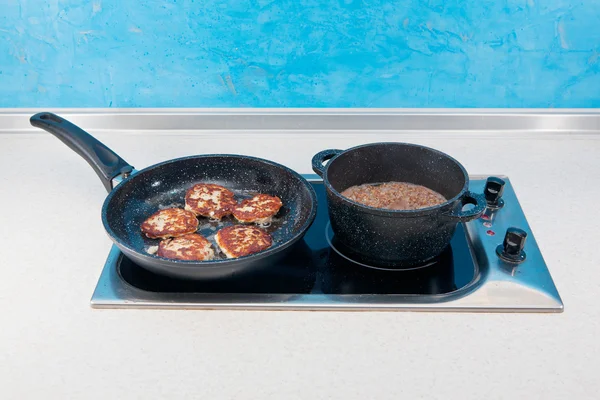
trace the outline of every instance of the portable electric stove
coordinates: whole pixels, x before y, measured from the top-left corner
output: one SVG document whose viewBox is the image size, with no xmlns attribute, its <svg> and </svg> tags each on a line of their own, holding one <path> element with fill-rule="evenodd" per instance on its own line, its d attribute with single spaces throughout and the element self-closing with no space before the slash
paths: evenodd
<svg viewBox="0 0 600 400">
<path fill-rule="evenodd" d="M 373 310 L 527 312 L 562 312 L 563 304 L 508 178 L 471 177 L 470 191 L 485 192 L 489 207 L 480 219 L 459 225 L 449 247 L 437 258 L 407 270 L 372 265 L 352 257 L 337 244 L 329 225 L 324 185 L 316 175 L 307 175 L 318 195 L 318 211 L 315 221 L 303 240 L 279 263 L 254 274 L 207 282 L 184 281 L 153 274 L 129 260 L 113 245 L 91 300 L 92 307 L 99 308 L 238 309 L 299 310 Z"/>
</svg>

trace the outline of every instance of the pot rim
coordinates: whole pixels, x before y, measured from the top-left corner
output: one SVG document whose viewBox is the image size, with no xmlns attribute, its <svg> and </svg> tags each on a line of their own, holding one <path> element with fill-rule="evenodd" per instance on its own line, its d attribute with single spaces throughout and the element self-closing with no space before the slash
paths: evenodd
<svg viewBox="0 0 600 400">
<path fill-rule="evenodd" d="M 469 185 L 469 177 L 467 172 L 463 165 L 457 160 L 451 156 L 439 150 L 429 147 L 416 144 L 401 142 L 376 142 L 352 147 L 343 151 L 334 157 L 326 164 L 323 176 L 323 182 L 330 192 L 344 202 L 367 213 L 391 217 L 417 217 L 425 215 L 429 215 L 450 207 L 457 201 L 464 196 L 468 189 Z M 328 176 L 329 167 L 341 156 L 346 153 L 368 147 L 379 146 L 385 146 L 398 146 L 420 148 L 430 151 L 448 159 L 456 164 L 462 172 L 464 177 L 464 185 L 457 195 L 443 203 L 434 206 L 412 210 L 399 210 L 385 209 L 368 206 L 349 199 L 344 196 L 333 187 L 329 181 Z"/>
</svg>

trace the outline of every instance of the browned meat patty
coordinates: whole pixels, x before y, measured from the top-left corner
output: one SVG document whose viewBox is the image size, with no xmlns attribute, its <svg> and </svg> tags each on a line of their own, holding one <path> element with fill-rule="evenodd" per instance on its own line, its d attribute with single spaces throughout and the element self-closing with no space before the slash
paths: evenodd
<svg viewBox="0 0 600 400">
<path fill-rule="evenodd" d="M 144 221 L 141 226 L 141 230 L 147 237 L 155 239 L 160 238 L 165 238 L 182 236 L 196 231 L 198 227 L 198 221 L 194 213 L 178 208 L 168 208 L 157 212 Z"/>
<path fill-rule="evenodd" d="M 378 184 L 366 184 L 353 186 L 343 191 L 341 194 L 353 201 L 372 207 L 397 210 L 409 210 L 430 207 L 446 202 L 444 196 L 424 186 L 403 182 L 389 182 Z"/>
<path fill-rule="evenodd" d="M 185 209 L 193 212 L 198 215 L 219 220 L 225 216 L 230 215 L 232 209 L 237 203 L 234 198 L 234 193 L 227 189 L 221 186 L 213 184 L 197 184 L 187 191 L 185 198 Z"/>
<path fill-rule="evenodd" d="M 236 258 L 257 253 L 267 249 L 272 245 L 272 239 L 269 234 L 257 227 L 244 225 L 234 225 L 219 230 L 215 236 L 216 242 L 227 258 Z"/>
<path fill-rule="evenodd" d="M 277 214 L 282 205 L 280 198 L 276 196 L 272 196 L 264 194 L 258 194 L 252 198 L 244 200 L 233 208 L 233 215 L 239 222 L 246 223 L 257 223 L 261 224 L 270 222 L 273 216 Z"/>
<path fill-rule="evenodd" d="M 198 234 L 189 234 L 187 235 L 175 238 L 162 240 L 159 244 L 157 255 L 166 258 L 179 260 L 204 261 L 213 259 L 215 254 L 210 242 L 205 238 Z"/>
</svg>

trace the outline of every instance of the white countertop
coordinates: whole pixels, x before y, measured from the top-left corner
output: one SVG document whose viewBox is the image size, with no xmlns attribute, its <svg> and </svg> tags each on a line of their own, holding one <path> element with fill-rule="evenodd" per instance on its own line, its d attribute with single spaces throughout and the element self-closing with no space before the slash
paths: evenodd
<svg viewBox="0 0 600 400">
<path fill-rule="evenodd" d="M 460 314 L 452 313 L 99 310 L 90 308 L 89 301 L 111 244 L 100 221 L 100 210 L 106 192 L 90 167 L 58 140 L 46 133 L 0 134 L 0 192 L 2 255 L 0 286 L 0 390 L 2 398 L 91 399 L 151 398 L 254 399 L 338 398 L 515 399 L 598 399 L 600 384 L 596 371 L 600 365 L 600 307 L 594 303 L 600 298 L 599 227 L 593 218 L 600 198 L 600 135 L 526 135 L 374 133 L 356 132 L 348 133 L 293 132 L 284 134 L 202 133 L 99 134 L 95 135 L 138 168 L 179 156 L 219 152 L 247 154 L 271 159 L 308 174 L 313 153 L 326 148 L 346 148 L 357 144 L 380 141 L 407 141 L 435 147 L 456 157 L 473 174 L 505 174 L 510 177 L 566 307 L 563 314 Z"/>
</svg>

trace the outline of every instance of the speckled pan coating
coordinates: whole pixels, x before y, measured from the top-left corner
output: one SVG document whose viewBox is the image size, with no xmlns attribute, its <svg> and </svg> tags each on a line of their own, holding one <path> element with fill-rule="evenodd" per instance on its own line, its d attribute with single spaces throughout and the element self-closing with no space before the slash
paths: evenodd
<svg viewBox="0 0 600 400">
<path fill-rule="evenodd" d="M 484 196 L 468 192 L 469 178 L 463 166 L 453 158 L 439 151 L 422 146 L 403 143 L 376 143 L 343 150 L 324 150 L 313 157 L 313 170 L 324 178 L 327 195 L 330 221 L 337 240 L 374 264 L 406 266 L 424 261 L 439 255 L 448 245 L 456 228 L 457 223 L 466 221 L 479 217 L 485 208 Z M 413 210 L 398 210 L 378 209 L 360 204 L 343 197 L 340 193 L 351 186 L 392 181 L 407 182 L 425 186 L 443 195 L 448 201 L 437 206 Z M 470 211 L 461 211 L 464 204 L 476 204 Z M 327 159 L 331 160 L 324 168 L 322 164 Z"/>
<path fill-rule="evenodd" d="M 300 175 L 284 166 L 257 158 L 235 155 L 206 155 L 177 159 L 154 165 L 138 172 L 121 183 L 108 195 L 102 210 L 102 220 L 109 235 L 121 250 L 138 264 L 156 273 L 188 279 L 212 279 L 230 276 L 270 265 L 296 242 L 301 239 L 312 223 L 316 214 L 316 196 L 310 184 Z M 221 185 L 233 191 L 239 198 L 250 197 L 257 193 L 268 193 L 280 197 L 283 205 L 274 222 L 265 230 L 273 237 L 273 245 L 263 252 L 236 259 L 220 259 L 199 262 L 191 261 L 169 260 L 147 253 L 148 247 L 154 245 L 154 241 L 141 235 L 139 227 L 143 220 L 160 208 L 168 206 L 183 206 L 186 191 L 195 184 L 203 182 Z M 231 217 L 219 222 L 200 217 L 199 233 L 210 239 L 221 228 L 235 223 Z"/>
<path fill-rule="evenodd" d="M 187 279 L 211 279 L 228 277 L 272 265 L 289 250 L 291 246 L 302 238 L 314 220 L 317 207 L 315 190 L 303 177 L 286 167 L 263 159 L 238 155 L 201 155 L 171 160 L 146 168 L 126 178 L 113 190 L 112 179 L 135 170 L 126 161 L 88 133 L 64 118 L 49 112 L 40 112 L 30 117 L 30 124 L 50 132 L 88 162 L 109 192 L 102 209 L 102 220 L 108 234 L 125 255 L 141 266 L 156 273 Z M 217 259 L 210 261 L 185 261 L 162 258 L 154 254 L 158 243 L 147 238 L 141 233 L 140 226 L 145 219 L 161 209 L 174 207 L 184 208 L 185 192 L 197 183 L 210 183 L 223 186 L 232 191 L 241 199 L 264 193 L 277 196 L 282 200 L 283 206 L 267 230 L 273 239 L 273 245 L 265 251 L 233 260 Z M 232 224 L 231 220 L 214 221 L 200 220 L 198 233 L 210 239 L 219 228 Z"/>
</svg>

